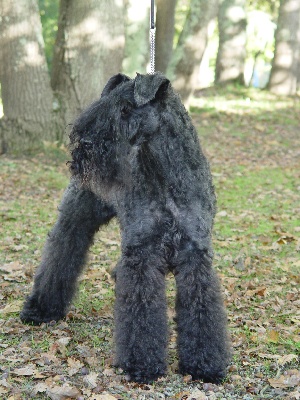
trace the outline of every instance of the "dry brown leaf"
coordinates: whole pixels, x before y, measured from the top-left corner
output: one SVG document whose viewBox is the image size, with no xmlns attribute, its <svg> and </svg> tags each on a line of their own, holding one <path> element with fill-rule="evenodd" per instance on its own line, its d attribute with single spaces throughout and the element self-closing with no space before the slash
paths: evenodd
<svg viewBox="0 0 300 400">
<path fill-rule="evenodd" d="M 174 398 L 177 400 L 181 400 L 182 398 L 185 399 L 189 396 L 189 392 L 185 391 L 181 391 L 183 392 L 179 392 L 175 394 Z"/>
<path fill-rule="evenodd" d="M 277 378 L 272 379 L 271 377 L 269 380 L 269 382 L 272 387 L 277 388 L 288 388 L 298 386 L 300 383 L 300 371 L 294 370 L 289 370 L 291 371 L 287 371 L 286 375 L 282 375 Z"/>
<path fill-rule="evenodd" d="M 279 356 L 280 357 L 279 355 L 269 354 L 261 353 L 256 354 L 261 358 L 270 359 L 278 360 Z"/>
<path fill-rule="evenodd" d="M 27 366 L 22 368 L 18 368 L 11 372 L 13 374 L 19 376 L 29 376 L 36 375 L 34 374 L 39 372 L 31 365 L 29 365 Z"/>
<path fill-rule="evenodd" d="M 290 354 L 281 356 L 280 357 L 278 360 L 278 364 L 283 365 L 284 365 L 294 360 L 297 360 L 298 359 L 297 355 L 293 354 Z"/>
<path fill-rule="evenodd" d="M 256 295 L 261 297 L 265 297 L 268 294 L 267 289 L 266 287 L 260 287 L 258 288 L 257 288 L 253 290 L 248 290 L 246 291 L 246 295 L 251 297 Z"/>
<path fill-rule="evenodd" d="M 115 375 L 115 370 L 112 368 L 106 368 L 105 370 L 104 368 L 103 375 L 107 376 L 111 376 Z"/>
<path fill-rule="evenodd" d="M 60 363 L 60 362 L 59 358 L 54 355 L 53 352 L 48 352 L 46 353 L 42 353 L 40 359 L 40 361 L 41 365 L 45 365 L 45 363 L 49 365 L 51 363 L 55 364 L 56 365 Z"/>
<path fill-rule="evenodd" d="M 78 372 L 81 367 L 82 369 L 83 365 L 80 361 L 73 358 L 68 358 L 67 361 L 69 367 L 68 370 L 69 375 L 72 376 Z"/>
<path fill-rule="evenodd" d="M 205 393 L 205 392 L 198 390 L 200 389 L 195 389 L 195 391 L 194 389 L 188 397 L 187 400 L 194 400 L 192 399 L 199 400 L 206 400 L 207 398 L 206 394 Z"/>
<path fill-rule="evenodd" d="M 0 314 L 4 315 L 12 313 L 20 312 L 22 306 L 24 301 L 22 300 L 16 300 L 8 304 L 2 309 L 0 310 Z"/>
<path fill-rule="evenodd" d="M 6 379 L 1 379 L 0 381 L 0 385 L 1 387 L 10 389 L 12 387 L 10 383 L 8 383 Z"/>
<path fill-rule="evenodd" d="M 96 367 L 97 366 L 99 361 L 97 357 L 91 356 L 93 357 L 86 357 L 86 360 L 85 360 L 88 364 L 88 365 L 92 367 Z"/>
<path fill-rule="evenodd" d="M 272 354 L 258 353 L 257 355 L 261 358 L 269 359 L 272 360 L 276 360 L 279 365 L 284 365 L 294 360 L 297 360 L 297 355 L 293 354 L 284 355 L 282 356 L 278 354 Z"/>
<path fill-rule="evenodd" d="M 90 398 L 90 400 L 115 400 L 119 398 L 113 396 L 113 395 L 106 393 L 108 394 L 106 394 L 102 393 L 104 394 L 92 395 Z"/>
<path fill-rule="evenodd" d="M 2 271 L 8 273 L 14 273 L 16 271 L 22 270 L 23 268 L 23 266 L 17 261 L 12 262 L 7 264 L 4 264 L 0 265 L 0 271 Z"/>
<path fill-rule="evenodd" d="M 34 394 L 46 392 L 48 388 L 49 388 L 45 382 L 40 382 L 36 385 L 35 386 L 33 390 Z"/>
<path fill-rule="evenodd" d="M 0 386 L 0 395 L 8 393 L 9 390 Z"/>
<path fill-rule="evenodd" d="M 300 400 L 300 393 L 297 389 L 297 391 L 291 392 L 288 394 L 287 399 L 288 400 Z"/>
<path fill-rule="evenodd" d="M 67 384 L 62 385 L 64 386 L 58 386 L 52 387 L 47 389 L 47 395 L 53 400 L 75 399 L 82 394 L 80 392 L 78 389 Z"/>
<path fill-rule="evenodd" d="M 71 339 L 71 337 L 64 337 L 62 338 L 61 338 L 54 343 L 58 345 L 58 349 L 64 358 L 65 356 L 66 358 L 67 346 Z"/>
<path fill-rule="evenodd" d="M 267 334 L 268 338 L 268 342 L 269 341 L 273 343 L 277 343 L 279 339 L 279 334 L 278 332 L 274 330 L 270 330 L 270 332 L 269 330 Z"/>
<path fill-rule="evenodd" d="M 88 387 L 92 389 L 96 387 L 97 385 L 97 380 L 98 374 L 94 372 L 89 373 L 91 374 L 86 375 L 83 379 L 83 380 Z"/>
<path fill-rule="evenodd" d="M 184 383 L 188 383 L 192 381 L 192 376 L 190 375 L 186 375 L 183 377 L 183 381 Z"/>
<path fill-rule="evenodd" d="M 59 338 L 61 339 L 57 340 L 58 344 L 61 344 L 65 346 L 68 345 L 71 339 L 71 337 L 62 337 L 64 338 Z"/>
</svg>

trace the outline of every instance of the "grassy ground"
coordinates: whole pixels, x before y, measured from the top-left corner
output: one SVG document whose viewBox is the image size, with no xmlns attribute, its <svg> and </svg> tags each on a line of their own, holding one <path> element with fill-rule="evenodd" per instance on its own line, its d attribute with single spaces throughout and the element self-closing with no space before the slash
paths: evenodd
<svg viewBox="0 0 300 400">
<path fill-rule="evenodd" d="M 113 369 L 113 284 L 109 272 L 117 261 L 120 250 L 119 230 L 116 221 L 100 232 L 90 253 L 88 267 L 82 277 L 78 296 L 65 321 L 39 327 L 24 326 L 19 322 L 18 313 L 24 297 L 30 290 L 34 270 L 39 261 L 46 235 L 56 218 L 59 200 L 68 181 L 66 162 L 67 154 L 48 148 L 47 154 L 28 159 L 0 157 L 0 399 L 119 399 L 290 399 L 299 399 L 300 371 L 299 363 L 300 309 L 299 287 L 300 253 L 300 108 L 299 99 L 279 99 L 265 92 L 232 87 L 228 90 L 211 89 L 199 93 L 193 102 L 192 115 L 200 134 L 202 145 L 210 160 L 218 197 L 218 211 L 214 230 L 215 267 L 222 279 L 232 338 L 234 355 L 226 381 L 220 386 L 191 381 L 189 376 L 183 377 L 177 374 L 176 339 L 173 307 L 175 290 L 172 276 L 168 277 L 168 297 L 170 322 L 169 371 L 167 376 L 152 385 L 139 385 L 127 382 L 121 371 Z"/>
</svg>

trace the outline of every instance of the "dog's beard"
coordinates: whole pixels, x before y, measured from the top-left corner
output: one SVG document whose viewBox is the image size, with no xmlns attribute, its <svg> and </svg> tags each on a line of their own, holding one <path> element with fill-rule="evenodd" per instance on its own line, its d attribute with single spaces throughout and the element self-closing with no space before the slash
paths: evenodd
<svg viewBox="0 0 300 400">
<path fill-rule="evenodd" d="M 75 146 L 71 152 L 72 157 L 72 161 L 69 162 L 70 166 L 70 171 L 73 177 L 74 177 L 80 181 L 83 186 L 89 186 L 89 182 L 93 179 L 92 178 L 94 167 L 94 157 L 92 149 L 86 150 L 82 145 L 78 144 L 79 145 Z"/>
</svg>

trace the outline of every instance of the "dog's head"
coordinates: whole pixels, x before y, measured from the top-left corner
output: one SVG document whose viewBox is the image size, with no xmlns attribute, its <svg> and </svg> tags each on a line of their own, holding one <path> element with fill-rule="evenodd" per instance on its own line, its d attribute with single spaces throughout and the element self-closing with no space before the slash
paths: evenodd
<svg viewBox="0 0 300 400">
<path fill-rule="evenodd" d="M 70 136 L 70 147 L 73 160 L 70 167 L 72 174 L 78 177 L 82 183 L 91 186 L 91 182 L 101 186 L 123 185 L 129 182 L 138 164 L 137 160 L 141 151 L 147 147 L 147 143 L 160 132 L 162 110 L 164 109 L 168 93 L 174 93 L 170 86 L 169 80 L 159 73 L 151 75 L 137 75 L 135 79 L 131 79 L 124 75 L 120 74 L 113 76 L 106 85 L 99 100 L 95 102 L 84 111 L 74 123 Z"/>
</svg>

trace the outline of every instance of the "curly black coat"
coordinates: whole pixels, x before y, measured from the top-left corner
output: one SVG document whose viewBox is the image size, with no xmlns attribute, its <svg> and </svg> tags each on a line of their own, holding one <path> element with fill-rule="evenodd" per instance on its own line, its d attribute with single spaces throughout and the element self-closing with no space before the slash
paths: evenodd
<svg viewBox="0 0 300 400">
<path fill-rule="evenodd" d="M 46 243 L 41 264 L 37 271 L 32 292 L 25 302 L 21 317 L 22 321 L 38 324 L 64 318 L 76 289 L 76 283 L 96 231 L 114 217 L 118 217 L 122 235 L 122 256 L 115 270 L 116 288 L 115 321 L 116 364 L 125 370 L 133 381 L 149 382 L 166 373 L 166 353 L 168 337 L 165 291 L 165 275 L 169 270 L 174 274 L 177 287 L 176 304 L 177 338 L 180 373 L 191 374 L 194 379 L 218 382 L 223 379 L 230 357 L 230 346 L 227 331 L 227 322 L 218 280 L 212 266 L 211 232 L 215 213 L 215 196 L 208 162 L 202 152 L 195 129 L 179 97 L 163 75 L 157 73 L 153 75 L 138 75 L 133 80 L 119 73 L 109 80 L 100 98 L 81 114 L 74 124 L 70 137 L 72 177 L 61 204 L 59 217 Z"/>
</svg>

